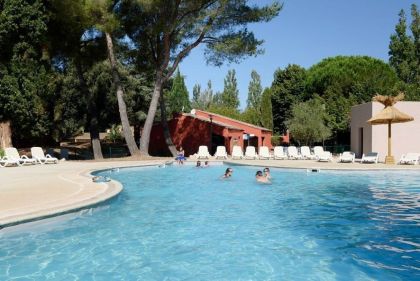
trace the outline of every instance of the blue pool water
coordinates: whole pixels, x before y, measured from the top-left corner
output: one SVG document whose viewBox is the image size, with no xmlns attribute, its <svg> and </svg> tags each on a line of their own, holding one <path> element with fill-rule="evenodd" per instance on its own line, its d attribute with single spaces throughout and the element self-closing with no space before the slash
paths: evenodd
<svg viewBox="0 0 420 281">
<path fill-rule="evenodd" d="M 0 280 L 420 280 L 420 172 L 330 172 L 310 173 L 294 170 L 272 170 L 273 185 L 261 185 L 254 182 L 256 167 L 234 167 L 233 179 L 225 180 L 218 179 L 227 166 L 217 166 L 201 169 L 190 166 L 162 168 L 138 168 L 122 169 L 118 172 L 101 172 L 123 183 L 125 189 L 116 199 L 91 210 L 0 231 Z"/>
</svg>

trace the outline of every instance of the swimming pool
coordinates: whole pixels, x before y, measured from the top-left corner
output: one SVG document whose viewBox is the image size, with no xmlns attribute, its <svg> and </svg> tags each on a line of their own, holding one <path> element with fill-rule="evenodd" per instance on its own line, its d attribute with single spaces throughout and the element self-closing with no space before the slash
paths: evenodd
<svg viewBox="0 0 420 281">
<path fill-rule="evenodd" d="M 101 172 L 100 175 L 108 175 L 124 184 L 124 191 L 115 199 L 92 210 L 0 231 L 0 280 L 414 280 L 420 278 L 420 174 L 416 172 L 332 172 L 308 173 L 302 170 L 272 169 L 273 185 L 256 184 L 254 178 L 257 167 L 234 167 L 233 177 L 227 181 L 218 179 L 227 167 L 220 165 L 202 169 L 189 166 L 134 168 L 121 169 L 117 172 Z"/>
</svg>

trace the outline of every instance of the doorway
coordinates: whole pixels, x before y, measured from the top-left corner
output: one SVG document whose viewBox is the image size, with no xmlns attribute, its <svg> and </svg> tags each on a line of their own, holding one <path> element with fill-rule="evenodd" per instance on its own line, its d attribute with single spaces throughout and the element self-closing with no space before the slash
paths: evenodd
<svg viewBox="0 0 420 281">
<path fill-rule="evenodd" d="M 357 156 L 361 158 L 364 153 L 363 148 L 364 138 L 364 134 L 363 136 L 364 132 L 363 127 L 362 127 L 360 128 L 359 129 L 359 143 L 358 141 L 359 145 L 358 149 L 359 155 Z"/>
<path fill-rule="evenodd" d="M 210 153 L 212 156 L 216 152 L 217 146 L 225 146 L 225 138 L 223 136 L 215 134 L 212 134 L 212 145 L 210 149 Z"/>
</svg>

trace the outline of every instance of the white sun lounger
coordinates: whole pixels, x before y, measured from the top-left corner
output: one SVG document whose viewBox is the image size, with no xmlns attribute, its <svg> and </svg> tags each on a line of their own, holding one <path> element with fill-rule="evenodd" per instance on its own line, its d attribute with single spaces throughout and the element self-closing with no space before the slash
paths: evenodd
<svg viewBox="0 0 420 281">
<path fill-rule="evenodd" d="M 242 148 L 239 146 L 233 146 L 232 151 L 232 159 L 243 159 L 244 155 L 243 156 Z"/>
<path fill-rule="evenodd" d="M 12 147 L 10 147 L 5 149 L 5 155 L 0 162 L 0 165 L 3 167 L 10 165 L 17 165 L 19 166 L 29 164 L 36 164 L 36 160 L 31 158 L 29 158 L 25 155 L 20 156 L 16 148 Z"/>
<path fill-rule="evenodd" d="M 405 164 L 414 165 L 419 164 L 420 158 L 420 153 L 406 153 L 408 154 L 403 154 L 400 159 L 398 163 L 399 164 Z"/>
<path fill-rule="evenodd" d="M 302 157 L 298 152 L 296 147 L 294 146 L 289 146 L 287 149 L 288 158 L 291 159 L 295 160 L 300 159 L 302 159 Z"/>
<path fill-rule="evenodd" d="M 5 157 L 0 158 L 0 168 L 5 167 L 11 165 L 21 166 L 20 161 L 17 159 L 13 159 L 6 157 L 8 156 L 3 156 Z"/>
<path fill-rule="evenodd" d="M 267 160 L 271 158 L 271 156 L 269 150 L 267 146 L 261 146 L 259 149 L 259 159 L 265 159 Z"/>
<path fill-rule="evenodd" d="M 323 154 L 324 150 L 322 146 L 315 146 L 314 149 L 314 154 L 317 160 L 319 157 L 319 156 Z"/>
<path fill-rule="evenodd" d="M 317 161 L 322 162 L 328 162 L 332 161 L 332 156 L 331 152 L 327 151 L 322 152 L 317 158 Z"/>
<path fill-rule="evenodd" d="M 378 163 L 378 160 L 379 156 L 377 152 L 371 152 L 366 154 L 363 154 L 362 156 L 361 163 Z"/>
<path fill-rule="evenodd" d="M 33 158 L 41 164 L 56 163 L 54 164 L 58 163 L 58 159 L 54 157 L 53 157 L 49 154 L 47 154 L 45 155 L 42 148 L 40 147 L 32 147 L 31 150 L 32 158 Z"/>
<path fill-rule="evenodd" d="M 354 163 L 355 159 L 355 153 L 347 151 L 346 151 L 342 153 L 341 153 L 339 158 L 339 162 L 346 163 Z"/>
<path fill-rule="evenodd" d="M 247 146 L 246 148 L 245 155 L 245 159 L 248 159 L 253 160 L 258 159 L 258 153 L 257 155 L 256 150 L 254 146 Z"/>
<path fill-rule="evenodd" d="M 274 159 L 278 160 L 287 159 L 287 155 L 284 153 L 284 149 L 283 146 L 277 146 L 275 147 L 274 148 Z"/>
<path fill-rule="evenodd" d="M 199 146 L 199 149 L 197 155 L 197 159 L 209 159 L 211 155 L 209 153 L 207 146 Z"/>
<path fill-rule="evenodd" d="M 316 156 L 313 154 L 311 154 L 310 149 L 308 146 L 302 146 L 300 150 L 301 152 L 301 157 L 302 155 L 303 159 L 307 159 L 311 160 L 316 159 Z"/>
<path fill-rule="evenodd" d="M 216 153 L 214 155 L 215 158 L 218 159 L 227 159 L 227 154 L 225 146 L 217 146 Z"/>
</svg>

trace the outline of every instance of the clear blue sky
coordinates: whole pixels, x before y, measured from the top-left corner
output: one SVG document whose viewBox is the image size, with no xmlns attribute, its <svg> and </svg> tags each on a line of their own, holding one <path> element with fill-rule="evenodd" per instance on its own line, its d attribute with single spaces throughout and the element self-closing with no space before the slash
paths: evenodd
<svg viewBox="0 0 420 281">
<path fill-rule="evenodd" d="M 271 22 L 250 25 L 249 29 L 253 31 L 257 38 L 264 40 L 265 54 L 255 57 L 247 58 L 239 64 L 224 65 L 220 68 L 206 65 L 203 54 L 203 48 L 194 49 L 190 55 L 180 64 L 180 70 L 184 77 L 191 97 L 193 86 L 197 83 L 201 84 L 202 89 L 206 87 L 208 79 L 212 81 L 214 91 L 223 91 L 223 81 L 229 69 L 235 69 L 236 71 L 240 96 L 241 108 L 245 108 L 248 91 L 248 84 L 250 80 L 250 73 L 254 69 L 260 74 L 263 87 L 268 87 L 272 83 L 274 71 L 278 68 L 284 68 L 289 64 L 298 64 L 307 68 L 327 57 L 339 55 L 366 55 L 388 61 L 388 48 L 390 36 L 393 32 L 398 21 L 398 12 L 404 8 L 411 23 L 410 7 L 414 2 L 420 7 L 420 0 L 283 0 L 284 6 L 278 17 Z M 260 5 L 274 2 L 267 0 L 253 1 Z"/>
</svg>

